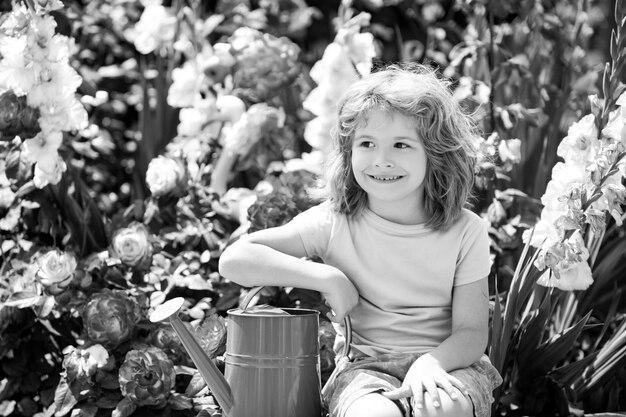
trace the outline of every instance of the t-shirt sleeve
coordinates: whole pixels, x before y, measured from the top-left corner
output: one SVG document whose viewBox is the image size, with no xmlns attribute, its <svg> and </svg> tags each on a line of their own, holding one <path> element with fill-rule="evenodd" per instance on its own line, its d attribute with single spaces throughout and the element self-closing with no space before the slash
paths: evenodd
<svg viewBox="0 0 626 417">
<path fill-rule="evenodd" d="M 488 233 L 488 223 L 477 216 L 469 222 L 465 231 L 462 235 L 461 244 L 456 268 L 454 286 L 457 286 L 471 283 L 487 277 L 491 271 L 490 249 L 490 245 Z"/>
<path fill-rule="evenodd" d="M 333 226 L 334 216 L 329 204 L 323 203 L 307 210 L 299 214 L 290 222 L 290 226 L 296 229 L 302 241 L 304 249 L 308 257 L 318 256 L 323 259 L 327 251 Z"/>
</svg>

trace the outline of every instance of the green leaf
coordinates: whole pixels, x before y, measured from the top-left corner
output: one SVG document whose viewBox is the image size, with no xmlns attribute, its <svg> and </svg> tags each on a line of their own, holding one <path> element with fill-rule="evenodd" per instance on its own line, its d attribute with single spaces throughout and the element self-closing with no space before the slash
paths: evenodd
<svg viewBox="0 0 626 417">
<path fill-rule="evenodd" d="M 77 401 L 70 389 L 65 378 L 62 378 L 55 392 L 55 397 L 54 402 L 56 410 L 55 417 L 61 417 L 69 413 L 72 409 L 77 403 Z"/>
<path fill-rule="evenodd" d="M 117 405 L 113 411 L 110 417 L 128 417 L 137 409 L 137 405 L 125 396 Z"/>
<path fill-rule="evenodd" d="M 551 306 L 549 301 L 551 297 L 545 296 L 539 307 L 527 315 L 522 321 L 516 334 L 516 339 L 518 342 L 516 361 L 519 364 L 520 374 L 526 377 L 537 376 L 535 372 L 535 362 L 537 359 L 537 349 L 547 326 L 550 316 Z"/>
<path fill-rule="evenodd" d="M 117 407 L 122 398 L 121 392 L 118 390 L 112 392 L 108 392 L 102 397 L 97 400 L 97 401 L 93 404 L 102 409 L 113 409 Z"/>
<path fill-rule="evenodd" d="M 41 296 L 33 292 L 25 291 L 21 291 L 13 294 L 4 304 L 6 306 L 11 306 L 19 308 L 26 308 L 31 307 L 36 305 L 40 302 Z"/>
<path fill-rule="evenodd" d="M 93 405 L 83 405 L 79 407 L 72 410 L 71 417 L 95 417 L 98 411 L 98 407 Z"/>
<path fill-rule="evenodd" d="M 540 374 L 546 373 L 558 364 L 559 361 L 566 357 L 566 355 L 573 347 L 575 342 L 579 337 L 591 314 L 592 313 L 588 313 L 574 325 L 560 334 L 556 335 L 546 342 L 539 346 L 536 352 L 535 360 L 532 363 L 532 367 Z"/>
<path fill-rule="evenodd" d="M 56 305 L 55 297 L 51 296 L 43 296 L 41 300 L 38 312 L 38 316 L 41 318 L 44 318 L 48 316 L 53 310 Z"/>
<path fill-rule="evenodd" d="M 497 283 L 497 279 L 494 282 L 494 290 L 495 296 L 490 337 L 489 357 L 492 363 L 499 370 L 501 370 L 502 362 L 502 355 L 500 350 L 503 324 L 503 317 Z"/>
<path fill-rule="evenodd" d="M 563 385 L 568 386 L 574 383 L 575 380 L 580 377 L 584 370 L 597 356 L 597 352 L 587 356 L 582 359 L 565 365 L 548 372 L 548 374 L 558 381 Z"/>
<path fill-rule="evenodd" d="M 0 402 L 0 416 L 8 416 L 12 415 L 14 411 L 16 406 L 16 402 L 7 400 L 6 401 Z"/>
<path fill-rule="evenodd" d="M 195 372 L 188 385 L 185 391 L 185 395 L 188 397 L 194 397 L 197 395 L 207 386 L 206 383 L 202 377 L 199 372 Z"/>
<path fill-rule="evenodd" d="M 193 404 L 190 398 L 182 394 L 178 393 L 172 393 L 168 399 L 168 404 L 170 404 L 171 408 L 175 410 L 184 410 L 193 408 Z"/>
</svg>

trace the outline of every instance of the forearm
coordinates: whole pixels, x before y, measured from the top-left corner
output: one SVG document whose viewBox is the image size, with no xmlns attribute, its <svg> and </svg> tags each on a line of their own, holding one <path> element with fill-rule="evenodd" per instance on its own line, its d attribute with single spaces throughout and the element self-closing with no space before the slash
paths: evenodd
<svg viewBox="0 0 626 417">
<path fill-rule="evenodd" d="M 283 286 L 303 288 L 322 292 L 324 277 L 328 275 L 326 270 L 331 267 L 327 265 L 310 261 L 283 253 L 262 244 L 238 241 L 226 249 L 220 258 L 219 265 L 220 275 L 245 287 L 260 286 Z"/>
<path fill-rule="evenodd" d="M 487 340 L 487 328 L 486 325 L 484 329 L 466 328 L 459 329 L 454 332 L 436 348 L 424 356 L 424 360 L 435 360 L 445 371 L 449 372 L 453 370 L 466 367 L 477 361 L 485 351 Z"/>
</svg>

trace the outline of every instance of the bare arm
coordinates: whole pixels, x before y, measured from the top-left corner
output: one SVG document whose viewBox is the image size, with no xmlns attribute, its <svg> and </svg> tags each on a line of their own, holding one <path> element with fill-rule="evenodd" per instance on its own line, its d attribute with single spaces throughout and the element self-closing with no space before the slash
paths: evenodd
<svg viewBox="0 0 626 417">
<path fill-rule="evenodd" d="M 448 374 L 453 370 L 469 366 L 480 358 L 486 347 L 488 336 L 488 286 L 487 277 L 476 282 L 455 287 L 453 291 L 452 312 L 452 330 L 451 335 L 432 351 L 418 358 L 410 368 L 401 387 L 383 395 L 391 399 L 413 396 L 418 407 L 422 404 L 425 390 L 429 393 L 435 405 L 439 403 L 439 395 L 438 388 L 443 389 L 452 399 L 456 399 L 455 387 L 464 392 L 463 384 L 456 378 Z"/>
<path fill-rule="evenodd" d="M 460 368 L 467 367 L 479 359 L 484 352 L 488 339 L 488 322 L 489 318 L 488 283 L 487 278 L 475 282 L 455 287 L 453 291 L 452 314 L 452 332 L 450 336 L 426 356 L 430 356 L 437 361 L 444 370 L 448 372 Z"/>
<path fill-rule="evenodd" d="M 320 292 L 325 297 L 327 302 L 336 314 L 333 320 L 339 322 L 358 303 L 358 294 L 355 288 L 346 276 L 336 268 L 325 264 L 308 261 L 302 258 L 307 255 L 298 232 L 288 224 L 283 226 L 260 231 L 244 236 L 225 250 L 219 260 L 219 270 L 222 276 L 243 286 L 257 286 L 261 285 L 284 286 L 303 288 Z"/>
</svg>

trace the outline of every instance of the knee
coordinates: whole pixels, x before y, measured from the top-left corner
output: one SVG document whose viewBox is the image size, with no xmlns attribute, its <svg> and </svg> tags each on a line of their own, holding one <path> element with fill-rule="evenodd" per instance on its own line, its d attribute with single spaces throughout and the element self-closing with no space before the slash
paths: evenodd
<svg viewBox="0 0 626 417">
<path fill-rule="evenodd" d="M 422 409 L 413 408 L 413 413 L 414 417 L 473 417 L 473 405 L 470 398 L 457 390 L 457 399 L 453 400 L 445 391 L 439 389 L 439 396 L 440 404 L 438 408 L 434 406 L 431 397 L 428 393 L 425 393 L 424 398 L 424 404 Z"/>
<path fill-rule="evenodd" d="M 403 414 L 395 403 L 379 394 L 369 394 L 355 400 L 347 409 L 344 415 L 346 417 L 403 417 Z"/>
</svg>

